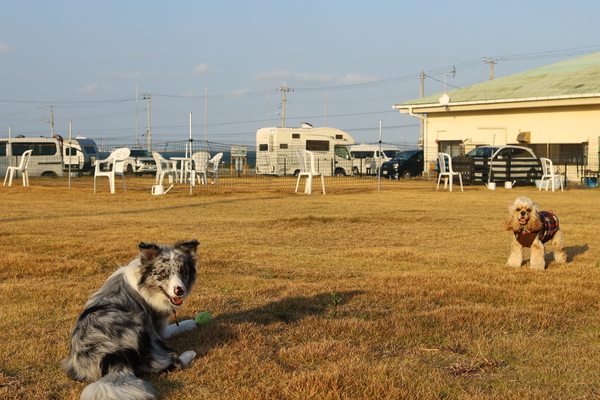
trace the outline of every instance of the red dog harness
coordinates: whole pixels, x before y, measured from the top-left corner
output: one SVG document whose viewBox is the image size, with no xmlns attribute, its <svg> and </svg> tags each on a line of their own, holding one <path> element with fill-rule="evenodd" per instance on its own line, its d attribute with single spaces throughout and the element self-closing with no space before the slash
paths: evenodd
<svg viewBox="0 0 600 400">
<path fill-rule="evenodd" d="M 543 227 L 540 231 L 530 232 L 524 229 L 518 232 L 515 232 L 515 237 L 520 244 L 525 247 L 530 247 L 538 235 L 541 242 L 545 243 L 552 239 L 552 238 L 559 229 L 559 221 L 557 216 L 552 213 L 543 211 L 538 214 Z"/>
</svg>

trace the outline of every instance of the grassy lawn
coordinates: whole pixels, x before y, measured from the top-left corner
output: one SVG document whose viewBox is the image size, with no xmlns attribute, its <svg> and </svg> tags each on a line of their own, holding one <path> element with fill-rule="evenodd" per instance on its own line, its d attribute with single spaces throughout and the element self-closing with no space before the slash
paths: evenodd
<svg viewBox="0 0 600 400">
<path fill-rule="evenodd" d="M 291 190 L 256 193 L 188 193 L 184 189 L 153 197 L 148 190 L 132 190 L 111 195 L 105 189 L 95 196 L 90 188 L 37 184 L 32 177 L 32 187 L 0 187 L 0 399 L 78 399 L 85 384 L 70 380 L 57 365 L 67 354 L 71 329 L 89 295 L 96 290 L 119 265 L 127 265 L 136 255 L 139 241 L 166 243 L 190 239 L 200 240 L 198 283 L 187 304 L 177 313 L 180 320 L 194 317 L 199 311 L 209 311 L 216 321 L 168 341 L 177 351 L 195 350 L 199 358 L 186 370 L 143 377 L 167 399 L 561 399 L 600 397 L 600 252 L 595 232 L 600 224 L 599 189 L 571 189 L 564 192 L 539 192 L 533 187 L 491 190 L 481 187 L 466 187 L 464 192 L 436 191 L 434 182 L 417 182 L 404 189 L 369 191 L 293 194 Z M 509 203 L 518 196 L 527 196 L 559 216 L 566 241 L 568 264 L 550 263 L 546 272 L 505 266 L 512 236 L 502 227 Z"/>
</svg>

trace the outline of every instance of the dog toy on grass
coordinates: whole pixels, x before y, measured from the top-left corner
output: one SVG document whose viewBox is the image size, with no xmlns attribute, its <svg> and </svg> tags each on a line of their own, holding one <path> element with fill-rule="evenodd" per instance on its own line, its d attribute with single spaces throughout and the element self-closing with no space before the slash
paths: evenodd
<svg viewBox="0 0 600 400">
<path fill-rule="evenodd" d="M 205 311 L 198 313 L 195 318 L 196 323 L 200 326 L 202 325 L 206 325 L 210 324 L 213 320 L 212 316 L 208 313 L 208 312 Z"/>
</svg>

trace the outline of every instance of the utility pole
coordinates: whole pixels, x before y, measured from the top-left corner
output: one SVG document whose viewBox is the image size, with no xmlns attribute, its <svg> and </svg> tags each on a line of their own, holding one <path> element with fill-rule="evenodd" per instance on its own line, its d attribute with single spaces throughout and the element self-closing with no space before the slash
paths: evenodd
<svg viewBox="0 0 600 400">
<path fill-rule="evenodd" d="M 422 69 L 420 76 L 420 97 L 423 98 L 425 93 L 424 89 L 425 75 L 424 71 Z M 424 120 L 420 118 L 419 117 L 420 133 L 420 138 L 423 145 L 423 146 L 427 145 L 424 142 Z"/>
<path fill-rule="evenodd" d="M 150 119 L 151 113 L 151 94 L 148 93 L 143 95 L 143 99 L 147 99 L 147 130 L 146 134 L 147 142 L 147 148 L 150 152 L 152 147 L 151 142 L 151 117 Z"/>
<path fill-rule="evenodd" d="M 328 95 L 326 92 L 324 95 L 325 104 L 324 113 L 324 126 L 327 126 L 327 113 L 328 99 Z"/>
<path fill-rule="evenodd" d="M 50 111 L 50 120 L 49 120 L 44 121 L 50 124 L 51 133 L 51 137 L 54 138 L 54 121 L 53 106 L 45 106 L 44 109 L 49 109 Z"/>
<path fill-rule="evenodd" d="M 138 85 L 136 84 L 135 96 L 136 98 L 136 110 L 135 125 L 136 145 L 139 146 L 140 146 L 139 140 L 138 137 L 138 102 L 139 98 L 138 89 Z"/>
<path fill-rule="evenodd" d="M 282 91 L 283 95 L 282 104 L 282 112 L 281 117 L 282 115 L 282 122 L 281 126 L 285 128 L 285 122 L 286 102 L 287 102 L 286 97 L 287 92 L 293 92 L 293 89 L 289 88 L 286 87 L 286 82 L 283 83 L 285 84 L 281 87 L 277 88 L 278 91 Z"/>
<path fill-rule="evenodd" d="M 490 66 L 490 75 L 489 80 L 493 80 L 495 78 L 494 73 L 494 67 L 498 62 L 498 60 L 486 59 L 484 56 L 483 61 L 489 64 Z"/>
</svg>

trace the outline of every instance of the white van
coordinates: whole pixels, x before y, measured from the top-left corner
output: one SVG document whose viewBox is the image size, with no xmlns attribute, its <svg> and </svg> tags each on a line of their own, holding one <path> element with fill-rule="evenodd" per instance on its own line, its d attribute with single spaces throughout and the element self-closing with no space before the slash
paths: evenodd
<svg viewBox="0 0 600 400">
<path fill-rule="evenodd" d="M 327 176 L 346 176 L 352 174 L 352 161 L 347 147 L 354 144 L 354 140 L 348 133 L 334 128 L 324 127 L 313 128 L 310 124 L 303 123 L 301 128 L 287 128 L 275 127 L 258 129 L 256 136 L 257 155 L 256 164 L 256 173 L 268 175 L 296 175 L 300 168 L 296 152 L 297 149 L 304 149 L 313 152 L 315 159 L 315 169 Z"/>
<path fill-rule="evenodd" d="M 63 142 L 63 151 L 64 167 L 65 171 L 68 171 L 70 166 L 71 171 L 82 173 L 93 173 L 96 160 L 101 158 L 96 144 L 92 139 L 88 139 L 84 137 L 78 136 L 73 139 L 65 139 Z"/>
<path fill-rule="evenodd" d="M 398 147 L 392 145 L 382 144 L 366 144 L 355 145 L 350 147 L 350 153 L 353 159 L 353 171 L 354 175 L 359 175 L 367 174 L 376 175 L 382 163 L 391 160 L 395 155 L 401 151 Z"/>
<path fill-rule="evenodd" d="M 35 137 L 24 137 L 20 136 L 15 138 L 0 138 L 0 176 L 4 176 L 8 166 L 18 166 L 23 153 L 28 150 L 33 149 L 28 165 L 28 176 L 63 176 L 64 166 L 59 139 L 55 138 Z"/>
</svg>

